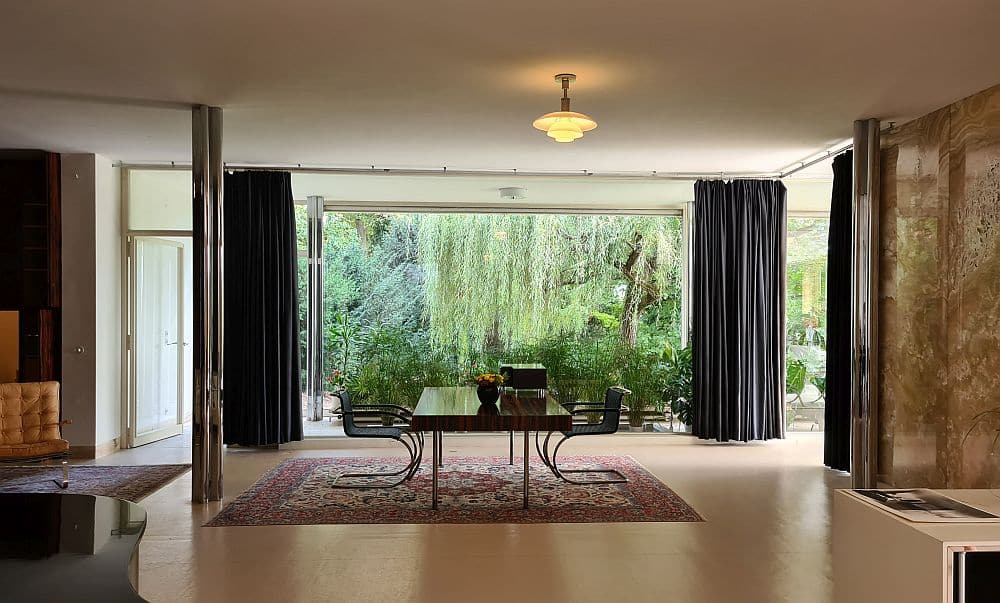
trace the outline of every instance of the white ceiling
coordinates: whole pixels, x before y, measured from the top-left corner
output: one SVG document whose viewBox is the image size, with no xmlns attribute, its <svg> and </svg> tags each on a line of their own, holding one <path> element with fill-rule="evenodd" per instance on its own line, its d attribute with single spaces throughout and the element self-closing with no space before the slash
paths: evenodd
<svg viewBox="0 0 1000 603">
<path fill-rule="evenodd" d="M 609 0 L 475 2 L 467 0 L 142 0 L 37 0 L 5 3 L 0 26 L 0 147 L 31 147 L 97 153 L 123 161 L 190 160 L 190 117 L 183 105 L 206 102 L 225 109 L 225 159 L 230 162 L 426 168 L 694 172 L 774 171 L 851 136 L 851 121 L 865 117 L 896 119 L 919 115 L 997 83 L 1000 17 L 995 0 L 849 0 L 804 3 L 800 0 L 723 1 Z M 574 109 L 593 115 L 601 126 L 576 143 L 559 146 L 529 126 L 535 116 L 558 108 L 559 91 L 551 76 L 566 70 L 580 75 L 572 93 Z"/>
</svg>

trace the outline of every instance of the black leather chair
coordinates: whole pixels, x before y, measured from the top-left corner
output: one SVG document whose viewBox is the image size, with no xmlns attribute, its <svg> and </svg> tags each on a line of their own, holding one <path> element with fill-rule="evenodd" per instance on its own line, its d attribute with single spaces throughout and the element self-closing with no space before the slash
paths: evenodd
<svg viewBox="0 0 1000 603">
<path fill-rule="evenodd" d="M 580 402 L 563 404 L 573 416 L 583 415 L 602 414 L 601 421 L 594 424 L 574 424 L 570 430 L 559 432 L 563 436 L 555 445 L 550 454 L 549 447 L 552 435 L 558 432 L 549 432 L 544 439 L 544 444 L 540 444 L 538 431 L 535 437 L 536 450 L 543 461 L 555 476 L 569 483 L 580 485 L 609 484 L 624 483 L 628 481 L 625 475 L 615 469 L 559 469 L 557 462 L 557 455 L 560 448 L 566 441 L 576 436 L 613 434 L 618 432 L 625 396 L 632 393 L 623 387 L 611 387 L 606 392 L 604 402 Z M 608 474 L 616 477 L 608 479 L 574 480 L 565 474 Z"/>
<path fill-rule="evenodd" d="M 399 471 L 387 473 L 349 473 L 338 476 L 331 485 L 335 488 L 364 489 L 391 488 L 400 485 L 413 477 L 419 468 L 422 459 L 423 447 L 423 437 L 421 433 L 414 433 L 408 428 L 413 413 L 408 409 L 395 405 L 353 405 L 350 393 L 345 390 L 339 393 L 345 435 L 349 437 L 391 439 L 397 441 L 407 449 L 410 459 L 406 466 Z M 394 421 L 394 425 L 359 425 L 356 419 L 360 417 L 385 418 L 391 417 Z M 362 479 L 367 481 L 360 483 L 340 483 L 344 479 L 353 480 Z M 396 425 L 395 420 L 401 421 L 402 425 Z M 395 478 L 401 476 L 401 478 L 384 481 L 388 478 Z"/>
</svg>

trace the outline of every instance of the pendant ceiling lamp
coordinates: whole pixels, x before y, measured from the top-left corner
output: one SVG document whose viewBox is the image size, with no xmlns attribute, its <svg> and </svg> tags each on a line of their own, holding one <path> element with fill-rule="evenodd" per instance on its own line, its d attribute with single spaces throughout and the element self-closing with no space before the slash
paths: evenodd
<svg viewBox="0 0 1000 603">
<path fill-rule="evenodd" d="M 570 111 L 569 85 L 576 80 L 575 74 L 559 74 L 554 77 L 556 82 L 561 84 L 563 95 L 561 99 L 561 110 L 543 115 L 533 122 L 533 127 L 543 131 L 557 142 L 568 143 L 583 137 L 583 133 L 595 129 L 598 125 L 592 118 L 584 114 Z"/>
</svg>

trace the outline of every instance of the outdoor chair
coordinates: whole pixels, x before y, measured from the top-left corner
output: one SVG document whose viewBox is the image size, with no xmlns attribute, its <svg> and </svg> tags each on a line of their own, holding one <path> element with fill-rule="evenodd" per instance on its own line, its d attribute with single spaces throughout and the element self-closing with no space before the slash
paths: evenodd
<svg viewBox="0 0 1000 603">
<path fill-rule="evenodd" d="M 593 424 L 574 424 L 570 430 L 559 432 L 563 436 L 555 445 L 550 454 L 549 450 L 550 440 L 555 432 L 549 432 L 544 439 L 544 443 L 540 443 L 540 432 L 536 432 L 535 437 L 536 450 L 542 460 L 555 476 L 569 483 L 583 485 L 627 483 L 627 477 L 615 469 L 584 468 L 580 469 L 560 469 L 557 462 L 557 455 L 561 446 L 571 438 L 579 436 L 613 434 L 618 431 L 621 415 L 624 408 L 623 403 L 625 396 L 632 393 L 623 387 L 611 387 L 606 392 L 604 402 L 577 402 L 563 405 L 573 416 L 598 414 L 602 415 L 600 422 Z M 616 477 L 608 479 L 600 479 L 578 480 L 570 478 L 565 474 L 608 474 Z"/>
<path fill-rule="evenodd" d="M 407 449 L 410 459 L 406 466 L 399 471 L 387 473 L 348 473 L 338 476 L 331 485 L 335 488 L 362 489 L 391 488 L 400 485 L 414 476 L 421 463 L 423 450 L 423 434 L 410 431 L 409 424 L 412 414 L 410 410 L 397 405 L 379 404 L 353 406 L 350 394 L 346 389 L 339 393 L 345 435 L 349 437 L 391 439 L 397 441 Z M 402 426 L 394 425 L 390 426 L 384 425 L 373 426 L 361 425 L 355 420 L 360 417 L 372 417 L 397 419 L 403 422 Z M 354 480 L 366 480 L 360 483 L 340 483 L 343 479 Z M 399 479 L 384 481 L 388 478 L 400 477 Z"/>
</svg>

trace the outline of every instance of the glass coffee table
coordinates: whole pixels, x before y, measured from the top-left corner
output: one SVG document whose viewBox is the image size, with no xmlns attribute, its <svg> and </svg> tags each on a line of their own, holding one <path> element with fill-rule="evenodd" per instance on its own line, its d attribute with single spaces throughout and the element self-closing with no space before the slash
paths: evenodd
<svg viewBox="0 0 1000 603">
<path fill-rule="evenodd" d="M 146 526 L 146 513 L 140 506 L 127 501 L 100 496 L 54 493 L 23 494 L 19 493 L 0 493 L 0 582 L 3 591 L 0 601 L 98 601 L 109 603 L 139 603 L 145 601 L 138 594 L 138 545 Z"/>
</svg>

